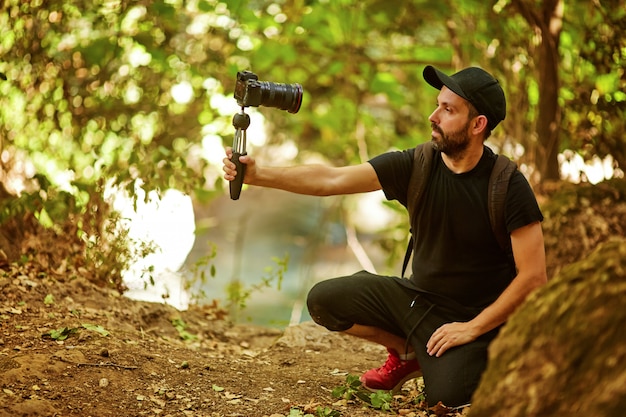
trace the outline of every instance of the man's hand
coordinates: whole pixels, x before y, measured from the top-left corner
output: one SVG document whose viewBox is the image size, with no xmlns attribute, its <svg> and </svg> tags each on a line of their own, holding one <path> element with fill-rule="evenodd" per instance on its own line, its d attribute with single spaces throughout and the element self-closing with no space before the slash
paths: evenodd
<svg viewBox="0 0 626 417">
<path fill-rule="evenodd" d="M 237 175 L 236 166 L 231 160 L 233 152 L 231 147 L 226 147 L 226 156 L 223 160 L 224 179 L 228 181 L 233 181 Z M 245 155 L 240 157 L 240 162 L 247 165 L 244 181 L 244 183 L 248 183 L 247 179 L 253 178 L 256 174 L 256 167 L 254 159 L 249 156 Z"/>
<path fill-rule="evenodd" d="M 451 348 L 469 343 L 475 340 L 477 336 L 468 322 L 453 322 L 442 325 L 434 332 L 427 343 L 427 353 L 432 356 L 440 357 L 444 353 Z"/>
</svg>

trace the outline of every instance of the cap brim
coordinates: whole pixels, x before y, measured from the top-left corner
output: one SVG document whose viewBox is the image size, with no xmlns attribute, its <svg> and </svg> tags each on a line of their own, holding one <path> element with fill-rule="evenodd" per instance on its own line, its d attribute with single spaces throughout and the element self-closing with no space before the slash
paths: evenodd
<svg viewBox="0 0 626 417">
<path fill-rule="evenodd" d="M 465 94 L 457 82 L 447 75 L 430 65 L 425 67 L 423 72 L 423 76 L 426 82 L 435 88 L 441 90 L 444 85 L 456 94 L 465 99 L 469 101 L 469 98 Z"/>
</svg>

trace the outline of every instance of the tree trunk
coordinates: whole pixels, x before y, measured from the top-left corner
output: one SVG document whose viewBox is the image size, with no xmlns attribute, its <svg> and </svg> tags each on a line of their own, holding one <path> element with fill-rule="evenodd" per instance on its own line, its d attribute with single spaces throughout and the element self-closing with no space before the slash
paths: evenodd
<svg viewBox="0 0 626 417">
<path fill-rule="evenodd" d="M 534 294 L 511 318 L 489 349 L 490 361 L 473 399 L 469 417 L 548 417 L 577 416 L 622 417 L 626 408 L 626 348 L 623 330 L 626 317 L 624 302 L 626 295 L 626 241 L 623 237 L 602 243 L 588 258 L 564 268 L 563 272 Z"/>
<path fill-rule="evenodd" d="M 528 4 L 523 0 L 514 0 L 512 4 L 535 31 L 536 36 L 540 38 L 539 49 L 539 56 L 535 66 L 538 80 L 539 96 L 536 129 L 537 138 L 536 165 L 543 180 L 558 180 L 560 176 L 558 154 L 560 145 L 559 132 L 561 120 L 561 113 L 558 101 L 558 96 L 560 84 L 558 71 L 559 67 L 559 54 L 558 50 L 563 18 L 563 0 L 545 0 L 540 10 L 535 10 L 535 6 Z"/>
</svg>

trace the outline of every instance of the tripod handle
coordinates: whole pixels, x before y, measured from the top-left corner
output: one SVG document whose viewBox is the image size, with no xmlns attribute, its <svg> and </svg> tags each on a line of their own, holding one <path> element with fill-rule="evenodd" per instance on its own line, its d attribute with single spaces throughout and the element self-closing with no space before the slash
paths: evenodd
<svg viewBox="0 0 626 417">
<path fill-rule="evenodd" d="M 242 187 L 246 169 L 246 165 L 239 161 L 239 157 L 248 154 L 244 151 L 243 153 L 233 152 L 232 156 L 230 161 L 234 163 L 236 167 L 237 174 L 234 180 L 231 181 L 229 185 L 230 189 L 230 196 L 232 200 L 238 200 L 239 198 Z"/>
</svg>

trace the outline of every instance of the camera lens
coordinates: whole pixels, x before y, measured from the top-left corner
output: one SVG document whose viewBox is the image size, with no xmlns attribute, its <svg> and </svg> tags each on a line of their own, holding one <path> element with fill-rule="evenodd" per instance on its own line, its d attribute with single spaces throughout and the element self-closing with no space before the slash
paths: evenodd
<svg viewBox="0 0 626 417">
<path fill-rule="evenodd" d="M 296 113 L 299 111 L 302 101 L 303 89 L 300 84 L 288 84 L 260 81 L 259 83 L 261 87 L 261 105 L 278 108 L 282 110 L 286 110 L 290 113 Z"/>
</svg>

